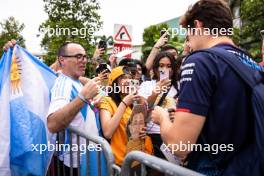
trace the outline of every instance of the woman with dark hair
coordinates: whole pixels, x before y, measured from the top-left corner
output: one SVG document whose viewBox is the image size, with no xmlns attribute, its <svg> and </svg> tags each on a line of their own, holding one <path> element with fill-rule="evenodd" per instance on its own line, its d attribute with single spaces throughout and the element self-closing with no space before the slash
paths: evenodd
<svg viewBox="0 0 264 176">
<path fill-rule="evenodd" d="M 103 133 L 104 137 L 110 140 L 110 143 L 115 159 L 117 165 L 121 166 L 127 152 L 127 147 L 128 139 L 127 134 L 126 127 L 131 117 L 133 107 L 133 103 L 136 102 L 139 104 L 143 104 L 146 103 L 144 98 L 129 91 L 129 82 L 131 81 L 132 77 L 126 67 L 119 67 L 114 68 L 111 72 L 109 76 L 109 89 L 108 96 L 102 98 L 99 106 L 100 112 L 100 119 Z M 148 153 L 152 153 L 152 146 L 150 138 L 146 136 L 146 129 L 143 127 L 140 131 L 140 138 L 145 141 L 145 147 L 143 151 Z"/>
<path fill-rule="evenodd" d="M 178 71 L 180 68 L 180 64 L 177 62 L 172 54 L 168 52 L 160 52 L 155 58 L 153 64 L 153 71 L 154 75 L 152 80 L 144 82 L 140 85 L 139 94 L 140 95 L 147 99 L 148 105 L 150 109 L 157 105 L 166 108 L 171 111 L 171 117 L 173 117 L 173 114 L 176 107 L 176 100 L 175 100 L 177 93 L 178 88 L 177 84 L 179 76 L 178 77 L 179 72 Z M 164 158 L 164 156 L 160 150 L 160 145 L 161 147 L 162 141 L 160 135 L 160 129 L 159 125 L 155 124 L 151 121 L 147 125 L 147 132 L 151 137 L 154 148 L 154 155 L 161 158 Z"/>
<path fill-rule="evenodd" d="M 178 67 L 177 63 L 174 57 L 171 53 L 167 52 L 160 52 L 156 57 L 154 60 L 153 64 L 153 68 L 152 68 L 154 73 L 153 80 L 161 80 L 160 77 L 161 76 L 160 74 L 163 69 L 168 70 L 170 74 L 168 79 L 172 80 L 171 81 L 172 86 L 177 90 L 177 68 L 175 67 Z"/>
</svg>

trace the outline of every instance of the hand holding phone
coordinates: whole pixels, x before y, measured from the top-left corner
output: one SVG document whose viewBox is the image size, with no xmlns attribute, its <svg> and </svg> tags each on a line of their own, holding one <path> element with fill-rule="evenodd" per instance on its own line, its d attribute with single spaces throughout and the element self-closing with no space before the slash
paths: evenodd
<svg viewBox="0 0 264 176">
<path fill-rule="evenodd" d="M 168 39 L 169 41 L 169 36 L 168 31 L 164 29 L 165 30 L 161 30 L 160 33 L 160 37 L 163 37 Z M 165 33 L 166 33 L 166 34 L 165 35 Z"/>
<path fill-rule="evenodd" d="M 165 30 L 161 30 L 160 33 L 160 37 L 161 37 L 166 33 L 167 33 L 168 32 Z M 167 34 L 165 36 L 165 38 L 168 38 L 168 34 Z"/>
</svg>

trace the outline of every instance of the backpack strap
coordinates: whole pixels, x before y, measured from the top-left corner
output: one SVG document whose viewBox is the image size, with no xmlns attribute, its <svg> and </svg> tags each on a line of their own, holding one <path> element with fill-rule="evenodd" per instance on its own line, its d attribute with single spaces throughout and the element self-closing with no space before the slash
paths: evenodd
<svg viewBox="0 0 264 176">
<path fill-rule="evenodd" d="M 207 52 L 213 54 L 217 56 L 229 65 L 240 77 L 248 85 L 253 89 L 255 86 L 264 80 L 264 72 L 259 71 L 257 70 L 253 70 L 251 67 L 247 66 L 240 61 L 235 54 L 228 51 L 224 49 L 217 47 L 201 50 L 198 51 Z M 254 71 L 254 74 L 249 74 L 253 72 L 251 71 Z"/>
<path fill-rule="evenodd" d="M 248 63 L 246 63 L 235 55 L 235 54 L 224 49 L 218 47 L 214 47 L 208 49 L 200 50 L 193 53 L 200 52 L 206 52 L 216 56 L 220 59 L 221 59 L 230 66 L 239 77 L 253 90 L 252 98 L 253 104 L 254 104 L 253 109 L 255 116 L 254 120 L 256 140 L 257 146 L 253 151 L 257 149 L 258 149 L 259 153 L 259 159 L 262 164 L 262 167 L 264 171 L 263 164 L 264 160 L 263 147 L 263 138 L 262 133 L 263 135 L 264 120 L 262 119 L 263 115 L 263 111 L 264 107 L 262 103 L 259 103 L 260 100 L 261 102 L 264 98 L 263 94 L 256 94 L 261 92 L 260 89 L 263 90 L 264 88 L 264 70 L 260 65 L 260 69 L 254 69 L 249 66 L 258 67 L 256 65 L 252 65 L 250 62 L 250 66 L 247 65 Z M 243 154 L 245 158 L 248 154 L 247 152 L 251 150 L 252 150 L 252 146 L 248 146 L 248 151 Z M 201 133 L 202 142 L 206 143 L 206 141 L 205 137 Z M 256 105 L 253 103 L 257 102 L 257 104 Z M 211 157 L 210 152 L 209 155 Z M 215 164 L 218 165 L 218 163 Z"/>
</svg>

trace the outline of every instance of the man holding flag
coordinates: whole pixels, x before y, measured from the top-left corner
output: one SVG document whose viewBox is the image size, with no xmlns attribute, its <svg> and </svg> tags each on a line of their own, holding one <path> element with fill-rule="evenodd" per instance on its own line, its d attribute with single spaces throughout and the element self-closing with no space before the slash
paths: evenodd
<svg viewBox="0 0 264 176">
<path fill-rule="evenodd" d="M 45 175 L 49 165 L 53 152 L 48 150 L 41 152 L 34 150 L 33 146 L 41 144 L 49 144 L 51 137 L 51 135 L 47 129 L 47 122 L 46 117 L 50 101 L 50 90 L 53 85 L 56 78 L 56 74 L 38 59 L 16 44 L 15 46 L 4 53 L 0 61 L 0 144 L 0 170 L 1 176 L 7 176 L 11 175 L 15 176 L 38 175 L 38 176 Z"/>
<path fill-rule="evenodd" d="M 99 90 L 99 79 L 90 80 L 82 77 L 85 73 L 85 69 L 87 62 L 87 57 L 84 49 L 80 44 L 72 42 L 66 42 L 58 49 L 58 63 L 60 64 L 61 72 L 58 77 L 44 64 L 39 61 L 35 57 L 33 61 L 45 68 L 38 68 L 42 74 L 44 82 L 48 80 L 48 87 L 46 91 L 41 90 L 42 84 L 38 83 L 36 89 L 38 94 L 42 95 L 44 91 L 46 94 L 39 98 L 37 102 L 41 102 L 39 105 L 36 101 L 31 101 L 32 106 L 39 107 L 48 107 L 41 117 L 44 122 L 45 131 L 39 134 L 47 134 L 45 140 L 38 140 L 31 143 L 31 144 L 47 144 L 49 140 L 55 143 L 54 138 L 51 138 L 52 134 L 65 130 L 66 135 L 64 144 L 69 144 L 69 131 L 66 129 L 69 125 L 77 127 L 92 135 L 99 135 L 99 131 L 98 128 L 99 124 L 91 107 L 90 101 L 96 96 Z M 7 160 L 9 147 L 11 148 L 11 153 L 12 155 L 12 129 L 11 132 L 11 136 L 9 140 L 8 135 L 4 137 L 11 143 L 4 145 L 6 151 L 5 154 L 0 154 L 0 170 L 2 174 L 6 168 L 6 175 L 29 175 L 45 175 L 53 152 L 44 151 L 44 156 L 35 151 L 35 157 L 28 158 L 28 164 L 23 158 L 19 158 L 18 161 L 26 162 L 21 164 L 23 167 L 18 166 L 11 157 L 9 167 L 9 160 Z M 4 107 L 8 106 L 4 99 L 7 97 L 4 92 L 8 89 L 3 86 L 4 81 L 8 82 L 10 69 L 20 67 L 19 69 L 22 73 L 17 74 L 24 75 L 25 78 L 27 74 L 22 74 L 26 67 L 20 59 L 18 63 L 13 59 L 11 60 L 12 48 L 16 43 L 14 40 L 7 43 L 3 49 L 9 52 L 4 54 L 3 58 L 0 63 L 0 67 L 1 75 L 7 75 L 7 79 L 0 78 L 0 92 L 1 96 L 0 103 Z M 60 164 L 65 166 L 66 170 L 66 175 L 68 175 L 70 170 L 69 167 L 73 167 L 75 172 L 77 172 L 77 152 L 73 153 L 73 166 L 70 162 L 70 149 L 66 149 L 66 151 L 59 151 Z M 12 122 L 12 116 L 10 121 L 0 116 L 0 120 L 5 123 L 0 126 L 0 130 L 4 129 L 8 130 L 5 126 L 12 126 L 14 119 Z M 98 167 L 95 159 L 94 162 L 90 164 L 90 168 L 84 168 L 87 169 L 92 169 L 91 174 L 95 175 Z M 38 159 L 42 160 L 40 170 L 35 173 L 36 166 Z M 26 86 L 33 86 L 32 82 L 38 82 L 33 79 L 33 81 L 23 82 Z M 77 137 L 72 134 L 72 144 L 77 144 Z M 36 76 L 36 70 L 29 68 L 32 77 Z M 39 126 L 27 126 L 26 130 L 33 130 Z M 46 105 L 42 106 L 43 103 L 40 100 L 49 98 Z M 13 50 L 22 50 L 26 52 L 25 50 L 16 45 Z M 90 160 L 94 157 L 95 151 L 90 154 Z M 17 115 L 19 108 L 16 108 L 13 114 Z M 81 139 L 79 144 L 84 144 L 86 140 Z M 22 93 L 33 91 L 28 88 Z M 27 57 L 34 57 L 27 52 Z M 17 90 L 15 89 L 11 89 L 11 93 Z M 0 112 L 5 115 L 1 107 Z M 27 120 L 24 124 L 29 125 Z M 21 128 L 16 124 L 17 129 Z M 15 169 L 20 167 L 20 171 Z M 12 65 L 13 66 L 5 66 L 8 64 Z M 20 140 L 24 141 L 23 136 Z M 26 142 L 29 146 L 30 141 Z M 11 75 L 11 81 L 14 76 Z M 26 98 L 30 97 L 28 93 Z M 1 163 L 5 160 L 7 163 Z M 103 165 L 101 169 L 105 169 Z M 12 109 L 12 107 L 6 110 Z M 17 67 L 14 63 L 18 65 Z"/>
</svg>

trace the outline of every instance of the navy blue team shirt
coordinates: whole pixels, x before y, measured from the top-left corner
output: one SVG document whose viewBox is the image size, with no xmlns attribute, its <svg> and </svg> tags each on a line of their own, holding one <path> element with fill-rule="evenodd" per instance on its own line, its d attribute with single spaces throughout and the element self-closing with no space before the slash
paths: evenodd
<svg viewBox="0 0 264 176">
<path fill-rule="evenodd" d="M 238 75 L 234 72 L 230 66 L 216 56 L 205 52 L 197 52 L 186 59 L 182 65 L 180 85 L 180 90 L 178 100 L 177 111 L 182 111 L 204 116 L 206 119 L 204 126 L 202 130 L 203 140 L 199 136 L 198 143 L 219 144 L 232 144 L 235 150 L 230 154 L 228 151 L 220 152 L 212 156 L 216 158 L 228 159 L 229 157 L 245 147 L 249 143 L 253 140 L 253 116 L 251 107 L 250 92 L 249 88 Z M 228 44 L 220 44 L 215 47 L 219 47 L 234 52 L 241 61 L 246 64 L 255 69 L 261 69 L 258 65 L 242 52 L 233 46 Z"/>
</svg>

